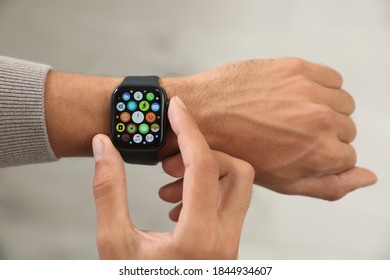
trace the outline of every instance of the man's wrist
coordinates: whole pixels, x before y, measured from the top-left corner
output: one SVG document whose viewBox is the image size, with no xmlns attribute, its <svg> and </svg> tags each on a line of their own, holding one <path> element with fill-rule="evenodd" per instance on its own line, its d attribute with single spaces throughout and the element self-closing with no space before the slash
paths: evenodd
<svg viewBox="0 0 390 280">
<path fill-rule="evenodd" d="M 178 144 L 177 141 L 176 136 L 173 132 L 168 121 L 167 130 L 167 138 L 166 142 L 164 146 L 158 153 L 158 160 L 161 161 L 179 152 Z M 159 79 L 159 84 L 165 91 L 167 95 L 168 99 L 169 99 L 176 95 L 181 95 L 181 91 L 180 89 L 181 85 L 180 80 L 182 78 L 168 77 L 164 77 Z"/>
<path fill-rule="evenodd" d="M 213 105 L 208 103 L 209 98 L 208 93 L 207 82 L 198 79 L 198 76 L 177 77 L 168 77 L 160 78 L 159 83 L 165 90 L 169 98 L 175 96 L 179 96 L 180 98 L 186 105 L 198 124 L 200 129 L 205 136 L 213 143 L 213 139 L 210 139 L 210 133 L 207 131 L 210 125 L 205 125 L 205 121 L 201 121 L 204 119 L 211 113 L 210 109 Z M 166 145 L 159 151 L 158 158 L 160 161 L 175 154 L 179 153 L 179 148 L 177 142 L 176 136 L 172 131 L 170 127 L 168 127 L 167 132 L 168 135 Z"/>
</svg>

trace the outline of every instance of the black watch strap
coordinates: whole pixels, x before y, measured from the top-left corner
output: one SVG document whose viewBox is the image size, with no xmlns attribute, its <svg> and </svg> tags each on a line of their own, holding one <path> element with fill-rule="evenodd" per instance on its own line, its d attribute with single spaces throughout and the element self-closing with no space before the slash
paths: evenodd
<svg viewBox="0 0 390 280">
<path fill-rule="evenodd" d="M 137 86 L 145 86 L 149 85 L 151 86 L 155 86 L 159 87 L 160 86 L 158 82 L 159 78 L 158 76 L 126 76 L 120 85 L 127 85 L 132 86 L 130 85 Z"/>
<path fill-rule="evenodd" d="M 134 164 L 151 165 L 156 165 L 158 162 L 157 158 L 158 150 L 153 150 L 149 151 L 147 150 L 133 151 L 129 151 L 119 150 L 120 153 L 125 162 Z M 158 82 L 159 78 L 158 76 L 126 76 L 120 85 L 127 86 L 153 86 L 160 87 Z"/>
<path fill-rule="evenodd" d="M 125 162 L 134 164 L 151 165 L 155 165 L 158 163 L 157 156 L 158 151 L 148 151 L 142 150 L 144 151 L 120 151 L 120 153 L 122 157 Z"/>
</svg>

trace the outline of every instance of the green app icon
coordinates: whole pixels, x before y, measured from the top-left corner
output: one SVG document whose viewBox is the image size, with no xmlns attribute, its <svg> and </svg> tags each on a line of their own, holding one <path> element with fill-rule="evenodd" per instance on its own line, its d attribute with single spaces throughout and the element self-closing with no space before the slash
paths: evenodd
<svg viewBox="0 0 390 280">
<path fill-rule="evenodd" d="M 149 126 L 146 124 L 141 124 L 139 127 L 139 132 L 143 134 L 147 134 L 149 131 Z"/>
<path fill-rule="evenodd" d="M 152 92 L 148 92 L 150 93 L 147 93 L 146 98 L 148 101 L 152 101 L 154 98 L 155 97 L 153 93 Z"/>
<path fill-rule="evenodd" d="M 140 110 L 145 111 L 147 111 L 148 110 L 150 106 L 148 102 L 146 101 L 141 101 L 139 105 Z"/>
</svg>

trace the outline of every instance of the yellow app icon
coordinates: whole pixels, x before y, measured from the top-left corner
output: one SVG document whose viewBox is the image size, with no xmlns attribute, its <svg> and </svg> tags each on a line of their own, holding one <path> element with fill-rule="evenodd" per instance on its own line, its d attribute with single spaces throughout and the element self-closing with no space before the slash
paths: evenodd
<svg viewBox="0 0 390 280">
<path fill-rule="evenodd" d="M 119 132 L 123 132 L 125 129 L 125 125 L 122 123 L 118 123 L 116 126 L 116 130 Z"/>
</svg>

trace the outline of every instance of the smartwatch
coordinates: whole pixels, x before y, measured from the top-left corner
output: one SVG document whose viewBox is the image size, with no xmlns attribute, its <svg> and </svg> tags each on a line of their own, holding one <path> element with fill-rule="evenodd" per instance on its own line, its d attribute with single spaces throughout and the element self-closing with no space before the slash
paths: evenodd
<svg viewBox="0 0 390 280">
<path fill-rule="evenodd" d="M 167 109 L 168 105 L 167 94 L 158 82 L 159 76 L 129 76 L 124 78 L 121 84 L 114 89 L 111 101 L 111 129 L 110 136 L 113 143 L 120 153 L 125 162 L 129 163 L 149 165 L 153 165 L 157 164 L 157 153 L 164 145 L 166 141 Z"/>
</svg>

